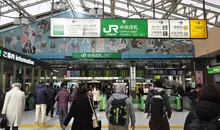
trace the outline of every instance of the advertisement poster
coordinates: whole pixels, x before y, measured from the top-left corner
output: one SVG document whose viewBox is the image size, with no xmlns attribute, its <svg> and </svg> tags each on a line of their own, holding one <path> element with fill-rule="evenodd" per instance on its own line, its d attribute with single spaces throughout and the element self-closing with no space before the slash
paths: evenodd
<svg viewBox="0 0 220 130">
<path fill-rule="evenodd" d="M 202 84 L 203 86 L 204 82 L 203 75 L 203 71 L 196 71 L 196 84 Z"/>
</svg>

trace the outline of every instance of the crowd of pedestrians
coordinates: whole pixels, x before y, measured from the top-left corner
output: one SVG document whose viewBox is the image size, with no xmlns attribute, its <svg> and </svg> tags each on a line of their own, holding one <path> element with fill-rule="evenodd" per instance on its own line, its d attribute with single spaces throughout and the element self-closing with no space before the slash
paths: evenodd
<svg viewBox="0 0 220 130">
<path fill-rule="evenodd" d="M 59 90 L 54 88 L 52 83 L 46 83 L 40 82 L 33 93 L 36 106 L 35 125 L 46 125 L 46 116 L 53 118 L 55 104 L 57 104 L 57 114 L 59 115 L 60 127 L 64 130 L 73 117 L 74 119 L 71 130 L 88 130 L 101 129 L 101 123 L 98 119 L 95 110 L 95 105 L 98 105 L 100 91 L 96 88 L 90 90 L 83 86 L 79 86 L 73 85 L 69 90 L 66 81 L 62 83 Z M 215 85 L 196 85 L 195 90 L 188 93 L 189 98 L 192 100 L 192 109 L 189 113 L 185 121 L 184 130 L 220 130 L 220 87 Z M 109 123 L 109 130 L 128 130 L 130 125 L 133 130 L 135 129 L 136 120 L 135 115 L 135 109 L 131 99 L 127 94 L 126 85 L 119 85 L 113 90 L 109 85 L 106 89 L 107 102 L 105 111 L 106 117 Z M 155 80 L 152 84 L 148 93 L 145 106 L 145 117 L 150 118 L 149 125 L 151 130 L 170 130 L 169 120 L 172 116 L 172 112 L 168 96 L 165 91 L 163 80 Z M 2 109 L 2 113 L 7 119 L 7 125 L 4 130 L 17 130 L 21 124 L 22 114 L 25 108 L 25 95 L 23 91 L 21 91 L 21 83 L 14 83 L 11 90 L 6 93 L 4 104 Z M 69 105 L 71 103 L 70 110 L 68 110 Z"/>
</svg>

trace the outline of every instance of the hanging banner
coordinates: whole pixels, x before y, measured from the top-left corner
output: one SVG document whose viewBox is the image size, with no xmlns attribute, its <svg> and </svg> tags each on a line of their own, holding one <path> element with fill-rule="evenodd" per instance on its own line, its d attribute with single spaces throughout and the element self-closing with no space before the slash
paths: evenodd
<svg viewBox="0 0 220 130">
<path fill-rule="evenodd" d="M 170 20 L 170 38 L 190 38 L 190 27 L 189 20 Z"/>
<path fill-rule="evenodd" d="M 117 38 L 146 38 L 147 36 L 147 20 L 143 19 L 102 19 L 101 22 L 101 37 L 105 38 L 104 37 L 108 38 L 112 37 Z"/>
<path fill-rule="evenodd" d="M 86 37 L 84 38 L 91 37 L 100 37 L 100 19 L 80 19 L 56 18 L 51 18 L 51 29 L 50 36 L 53 37 Z"/>
<path fill-rule="evenodd" d="M 148 22 L 148 37 L 151 38 L 169 38 L 169 20 L 165 20 L 153 19 L 149 19 Z"/>
</svg>

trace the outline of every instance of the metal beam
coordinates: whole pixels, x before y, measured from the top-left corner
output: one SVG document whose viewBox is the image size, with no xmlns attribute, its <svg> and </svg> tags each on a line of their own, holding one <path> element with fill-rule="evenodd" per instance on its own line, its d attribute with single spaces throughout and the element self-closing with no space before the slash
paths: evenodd
<svg viewBox="0 0 220 130">
<path fill-rule="evenodd" d="M 35 18 L 24 9 L 20 4 L 15 2 L 12 0 L 2 0 L 12 8 L 17 11 L 20 15 L 24 15 L 23 16 L 28 18 L 31 22 L 35 21 Z"/>
<path fill-rule="evenodd" d="M 166 14 L 163 15 L 162 19 L 168 19 L 172 13 L 170 12 L 174 12 L 174 11 L 181 2 L 183 0 L 175 0 L 177 1 L 173 1 L 171 6 L 168 13 L 167 11 Z"/>
<path fill-rule="evenodd" d="M 52 0 L 41 0 L 30 4 L 28 4 L 21 7 L 26 8 L 36 5 L 41 4 Z M 12 9 L 10 9 L 6 11 L 4 11 L 0 14 L 3 14 L 1 15 L 9 13 L 14 11 L 13 7 Z M 18 1 L 21 2 L 28 1 L 26 0 L 20 0 L 22 1 Z M 5 1 L 9 1 L 7 0 L 2 0 Z M 9 6 L 10 6 L 10 5 L 9 4 Z"/>
<path fill-rule="evenodd" d="M 135 6 L 132 4 L 130 0 L 128 0 L 129 4 L 130 5 L 131 5 L 136 12 L 140 17 L 141 18 L 142 18 L 144 17 L 140 14 L 142 13 L 139 13 Z"/>
<path fill-rule="evenodd" d="M 185 4 L 183 3 L 178 4 L 182 6 L 183 7 L 180 7 L 173 11 L 173 12 L 162 8 L 160 7 L 156 7 L 157 10 L 161 10 L 162 11 L 171 13 L 171 17 L 173 17 L 174 18 L 172 14 L 176 15 L 190 19 L 195 19 L 196 17 L 196 19 L 200 17 L 200 14 L 192 16 L 187 15 L 183 12 L 178 12 L 175 10 L 179 10 L 177 9 L 184 7 L 186 10 L 190 8 L 190 9 L 194 8 L 194 9 L 196 8 L 198 12 L 199 10 L 203 12 L 203 8 L 198 7 L 190 5 Z M 219 17 L 220 16 L 220 12 L 213 11 L 211 10 L 207 10 L 206 8 L 206 14 L 208 14 L 212 14 L 216 16 L 217 17 L 215 17 L 212 19 L 208 19 L 207 21 L 208 23 L 209 24 L 215 26 L 220 27 L 219 23 L 220 21 L 215 22 L 217 21 L 215 21 L 218 16 Z M 138 1 L 133 1 L 131 2 L 136 4 L 135 6 L 139 4 L 139 5 L 148 7 L 152 7 L 153 6 L 146 3 L 142 3 Z M 206 20 L 207 18 L 207 16 L 208 15 L 206 15 Z"/>
</svg>

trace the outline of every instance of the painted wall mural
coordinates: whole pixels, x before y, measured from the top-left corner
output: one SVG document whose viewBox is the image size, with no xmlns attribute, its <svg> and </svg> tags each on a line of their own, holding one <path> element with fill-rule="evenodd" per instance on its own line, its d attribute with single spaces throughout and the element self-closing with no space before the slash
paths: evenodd
<svg viewBox="0 0 220 130">
<path fill-rule="evenodd" d="M 62 58 L 66 56 L 71 56 L 75 52 L 119 52 L 122 54 L 122 58 L 194 58 L 194 47 L 191 40 L 186 41 L 186 40 L 161 39 L 118 39 L 88 38 L 50 38 L 50 19 L 43 19 L 45 20 L 38 21 L 32 24 L 4 32 L 0 34 L 0 45 L 9 49 L 32 56 L 36 58 Z M 67 12 L 55 17 L 64 17 L 68 18 L 73 17 L 71 12 Z M 78 13 L 76 17 L 80 18 L 84 17 L 88 17 L 88 16 Z"/>
</svg>

